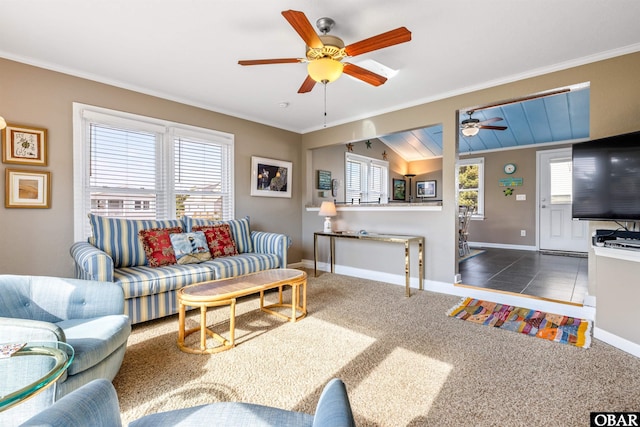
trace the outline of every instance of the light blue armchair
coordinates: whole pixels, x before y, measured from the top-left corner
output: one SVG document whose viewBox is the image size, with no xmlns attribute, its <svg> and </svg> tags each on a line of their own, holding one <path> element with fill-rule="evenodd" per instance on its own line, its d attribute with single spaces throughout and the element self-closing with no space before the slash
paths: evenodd
<svg viewBox="0 0 640 427">
<path fill-rule="evenodd" d="M 263 426 L 292 427 L 351 427 L 355 425 L 345 385 L 340 379 L 334 378 L 327 383 L 320 397 L 314 415 L 248 403 L 232 402 L 220 402 L 188 408 L 148 415 L 132 422 L 128 427 L 146 427 L 217 425 L 228 427 Z M 42 412 L 23 423 L 23 427 L 47 426 L 52 427 L 121 427 L 121 421 L 117 394 L 112 384 L 104 380 L 96 380 L 70 394 Z"/>
<path fill-rule="evenodd" d="M 111 381 L 120 369 L 131 328 L 128 317 L 124 315 L 124 300 L 122 287 L 112 283 L 64 278 L 38 276 L 0 275 L 0 342 L 28 342 L 59 341 L 66 342 L 74 348 L 75 356 L 65 375 L 58 380 L 56 384 L 37 397 L 0 413 L 0 425 L 9 425 L 33 415 L 63 396 L 95 379 L 103 378 Z M 4 381 L 20 383 L 20 372 L 0 372 L 0 376 Z"/>
</svg>

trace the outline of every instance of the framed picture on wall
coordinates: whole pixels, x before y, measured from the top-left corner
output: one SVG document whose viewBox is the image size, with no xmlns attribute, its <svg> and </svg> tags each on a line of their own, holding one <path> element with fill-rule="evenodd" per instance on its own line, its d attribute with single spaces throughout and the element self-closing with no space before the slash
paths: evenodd
<svg viewBox="0 0 640 427">
<path fill-rule="evenodd" d="M 318 170 L 317 173 L 317 189 L 322 190 L 331 190 L 332 186 L 331 171 Z"/>
<path fill-rule="evenodd" d="M 5 180 L 5 208 L 49 208 L 51 200 L 51 173 L 47 171 L 25 170 L 17 170 L 7 168 Z"/>
<path fill-rule="evenodd" d="M 2 130 L 2 160 L 4 163 L 28 165 L 43 166 L 47 166 L 47 129 L 42 129 L 19 125 L 7 124 L 6 128 Z"/>
<path fill-rule="evenodd" d="M 436 197 L 437 193 L 437 181 L 433 180 L 423 181 L 416 182 L 416 196 L 419 198 L 432 198 Z"/>
<path fill-rule="evenodd" d="M 406 181 L 403 179 L 393 179 L 393 185 L 392 190 L 393 200 L 400 200 L 404 201 L 406 198 Z"/>
<path fill-rule="evenodd" d="M 252 156 L 251 175 L 251 196 L 278 197 L 286 197 L 291 198 L 292 175 L 292 162 L 284 161 Z"/>
</svg>

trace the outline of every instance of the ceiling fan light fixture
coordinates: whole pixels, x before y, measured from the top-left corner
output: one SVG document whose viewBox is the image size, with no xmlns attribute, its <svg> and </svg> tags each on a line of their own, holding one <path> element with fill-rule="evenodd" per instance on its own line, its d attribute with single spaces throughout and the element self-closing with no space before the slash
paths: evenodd
<svg viewBox="0 0 640 427">
<path fill-rule="evenodd" d="M 321 83 L 326 83 L 335 81 L 342 75 L 344 66 L 342 62 L 329 58 L 325 57 L 308 62 L 308 75 L 315 81 Z"/>
<path fill-rule="evenodd" d="M 471 126 L 467 127 L 463 127 L 461 130 L 463 136 L 467 137 L 471 137 L 477 135 L 479 132 L 480 128 L 474 126 Z"/>
</svg>

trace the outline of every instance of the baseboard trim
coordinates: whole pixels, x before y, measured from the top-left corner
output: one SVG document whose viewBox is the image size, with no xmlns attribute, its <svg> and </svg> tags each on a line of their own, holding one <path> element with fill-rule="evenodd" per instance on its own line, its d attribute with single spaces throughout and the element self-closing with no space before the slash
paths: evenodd
<svg viewBox="0 0 640 427">
<path fill-rule="evenodd" d="M 468 242 L 469 246 L 475 248 L 489 248 L 508 249 L 521 250 L 534 251 L 538 250 L 536 246 L 521 245 L 505 244 L 496 243 L 476 242 Z"/>
<path fill-rule="evenodd" d="M 593 333 L 594 337 L 621 350 L 640 358 L 640 345 L 618 336 L 595 326 Z"/>
</svg>

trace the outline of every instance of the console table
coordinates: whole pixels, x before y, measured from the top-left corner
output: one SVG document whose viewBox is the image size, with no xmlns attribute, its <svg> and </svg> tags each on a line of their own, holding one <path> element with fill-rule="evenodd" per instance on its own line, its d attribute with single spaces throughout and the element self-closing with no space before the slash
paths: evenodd
<svg viewBox="0 0 640 427">
<path fill-rule="evenodd" d="M 410 297 L 410 246 L 412 242 L 417 242 L 418 246 L 419 274 L 419 289 L 423 291 L 424 269 L 424 248 L 425 240 L 423 236 L 379 234 L 342 233 L 334 232 L 330 233 L 322 232 L 314 232 L 314 276 L 317 276 L 317 260 L 318 254 L 317 245 L 318 237 L 321 236 L 329 237 L 330 241 L 330 263 L 331 273 L 334 273 L 335 253 L 335 239 L 354 239 L 364 241 L 373 241 L 404 244 L 405 254 L 405 276 L 406 296 Z"/>
</svg>

